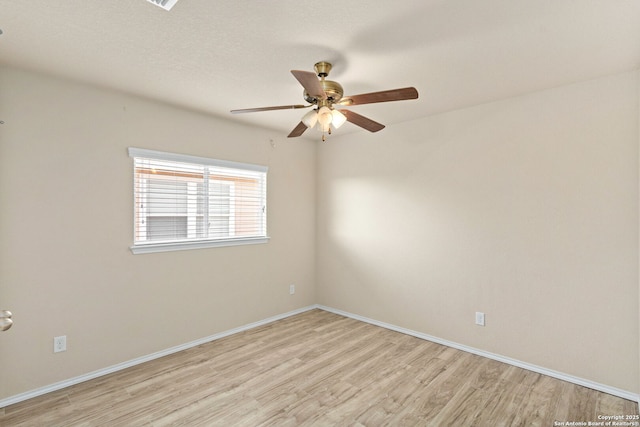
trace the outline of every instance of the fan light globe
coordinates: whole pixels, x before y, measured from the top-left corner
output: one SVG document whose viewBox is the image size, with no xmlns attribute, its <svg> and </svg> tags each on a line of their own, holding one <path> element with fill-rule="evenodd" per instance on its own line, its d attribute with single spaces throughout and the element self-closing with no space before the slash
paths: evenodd
<svg viewBox="0 0 640 427">
<path fill-rule="evenodd" d="M 345 115 L 339 111 L 335 109 L 331 111 L 332 115 L 332 125 L 337 129 L 345 123 L 347 119 Z"/>
<path fill-rule="evenodd" d="M 318 110 L 318 121 L 323 127 L 331 124 L 333 117 L 331 111 L 328 107 L 324 106 Z"/>
<path fill-rule="evenodd" d="M 302 121 L 307 128 L 311 128 L 311 127 L 315 126 L 316 123 L 318 119 L 318 115 L 316 110 L 315 109 L 308 112 L 302 117 Z"/>
</svg>

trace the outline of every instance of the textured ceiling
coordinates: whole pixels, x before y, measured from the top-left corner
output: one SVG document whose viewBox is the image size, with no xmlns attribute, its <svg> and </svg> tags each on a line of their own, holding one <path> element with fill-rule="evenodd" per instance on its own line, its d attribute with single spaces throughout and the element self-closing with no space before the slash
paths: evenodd
<svg viewBox="0 0 640 427">
<path fill-rule="evenodd" d="M 386 0 L 312 1 L 306 0 L 248 1 L 181 0 L 168 12 L 144 0 L 99 1 L 95 0 L 0 0 L 0 63 L 51 73 L 160 100 L 237 121 L 273 128 L 285 135 L 298 123 L 304 110 L 284 110 L 231 116 L 230 109 L 303 103 L 301 87 L 288 71 L 298 69 L 313 71 L 313 63 L 324 59 L 334 63 L 334 68 L 329 78 L 340 82 L 348 95 L 415 85 L 421 95 L 419 100 L 352 107 L 356 111 L 386 125 L 640 67 L 640 0 L 405 0 L 394 2 Z M 349 123 L 340 132 L 366 132 Z"/>
</svg>

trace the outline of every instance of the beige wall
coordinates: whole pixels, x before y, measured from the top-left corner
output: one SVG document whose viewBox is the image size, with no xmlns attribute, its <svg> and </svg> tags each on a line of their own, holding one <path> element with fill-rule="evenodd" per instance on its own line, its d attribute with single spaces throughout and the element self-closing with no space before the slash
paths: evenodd
<svg viewBox="0 0 640 427">
<path fill-rule="evenodd" d="M 580 83 L 391 126 L 377 134 L 335 135 L 318 149 L 318 221 L 317 270 L 319 303 L 489 352 L 631 392 L 639 392 L 638 265 L 638 72 L 632 72 Z M 474 326 L 474 312 L 486 312 L 486 327 Z M 419 88 L 424 102 L 428 102 L 429 86 Z M 366 113 L 378 120 L 373 106 Z M 408 103 L 397 108 L 411 108 Z"/>
<path fill-rule="evenodd" d="M 640 392 L 638 153 L 640 122 L 638 72 L 622 74 L 391 126 L 379 133 L 333 134 L 326 144 L 284 138 L 280 133 L 248 127 L 119 93 L 0 66 L 0 158 L 0 307 L 14 311 L 15 326 L 0 336 L 0 399 L 5 398 L 315 303 L 319 303 L 635 393 Z M 132 146 L 269 165 L 269 236 L 269 244 L 133 256 L 128 248 L 132 239 L 132 165 L 125 149 Z M 52 354 L 52 337 L 67 334 L 68 352 Z M 474 311 L 486 312 L 487 327 L 474 326 Z M 375 106 L 358 109 L 376 119 Z M 290 283 L 297 284 L 295 296 L 287 294 Z M 423 99 L 428 99 L 428 88 L 419 87 Z"/>
<path fill-rule="evenodd" d="M 6 122 L 0 129 L 0 307 L 13 310 L 15 323 L 10 332 L 0 334 L 0 399 L 28 391 L 315 303 L 315 144 L 306 140 L 288 141 L 276 132 L 256 129 L 134 97 L 9 68 L 0 68 L 0 118 Z M 129 146 L 268 165 L 268 244 L 141 255 L 133 255 L 129 249 L 133 239 L 132 163 L 127 153 Z M 58 335 L 67 335 L 68 352 L 52 354 L 52 338 Z M 296 284 L 296 295 L 289 296 L 289 284 Z"/>
</svg>

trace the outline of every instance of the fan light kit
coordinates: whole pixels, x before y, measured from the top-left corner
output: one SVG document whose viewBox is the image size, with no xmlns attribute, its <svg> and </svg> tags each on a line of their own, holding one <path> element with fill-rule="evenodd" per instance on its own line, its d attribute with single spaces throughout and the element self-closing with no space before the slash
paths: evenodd
<svg viewBox="0 0 640 427">
<path fill-rule="evenodd" d="M 403 88 L 343 97 L 344 92 L 341 85 L 335 81 L 325 80 L 333 66 L 327 62 L 319 62 L 314 65 L 315 73 L 297 70 L 290 71 L 304 88 L 303 96 L 308 105 L 290 105 L 231 110 L 232 114 L 289 109 L 298 109 L 316 107 L 304 115 L 299 123 L 287 137 L 299 137 L 309 128 L 315 128 L 322 133 L 322 141 L 326 141 L 326 135 L 338 128 L 348 121 L 371 132 L 381 131 L 385 126 L 368 118 L 343 108 L 337 109 L 339 107 L 401 100 L 418 99 L 418 91 L 413 87 Z"/>
</svg>

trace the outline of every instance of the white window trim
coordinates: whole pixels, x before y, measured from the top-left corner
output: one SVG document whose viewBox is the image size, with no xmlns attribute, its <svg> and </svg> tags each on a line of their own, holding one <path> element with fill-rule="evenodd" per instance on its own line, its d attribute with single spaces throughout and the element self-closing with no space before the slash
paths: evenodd
<svg viewBox="0 0 640 427">
<path fill-rule="evenodd" d="M 196 240 L 165 243 L 140 243 L 129 246 L 133 254 L 140 254 L 208 248 L 245 245 L 260 244 L 268 243 L 269 239 L 268 235 L 263 237 L 255 237 L 235 238 Z M 128 150 L 129 157 L 145 157 L 163 160 L 191 163 L 198 163 L 204 165 L 226 167 L 253 171 L 267 173 L 269 167 L 260 165 L 221 160 L 182 154 L 164 152 L 152 150 L 129 147 Z"/>
<path fill-rule="evenodd" d="M 229 161 L 195 156 L 182 154 L 164 152 L 152 150 L 129 147 L 128 149 L 129 157 L 146 157 L 163 160 L 192 163 L 196 163 L 215 166 L 243 169 L 266 173 L 269 171 L 267 166 Z"/>
<path fill-rule="evenodd" d="M 182 250 L 187 250 L 209 248 L 215 247 L 236 246 L 242 245 L 261 244 L 268 243 L 270 237 L 256 237 L 254 238 L 237 238 L 233 239 L 179 242 L 165 243 L 154 243 L 133 245 L 130 248 L 133 254 L 141 254 L 161 252 L 166 252 Z"/>
</svg>

